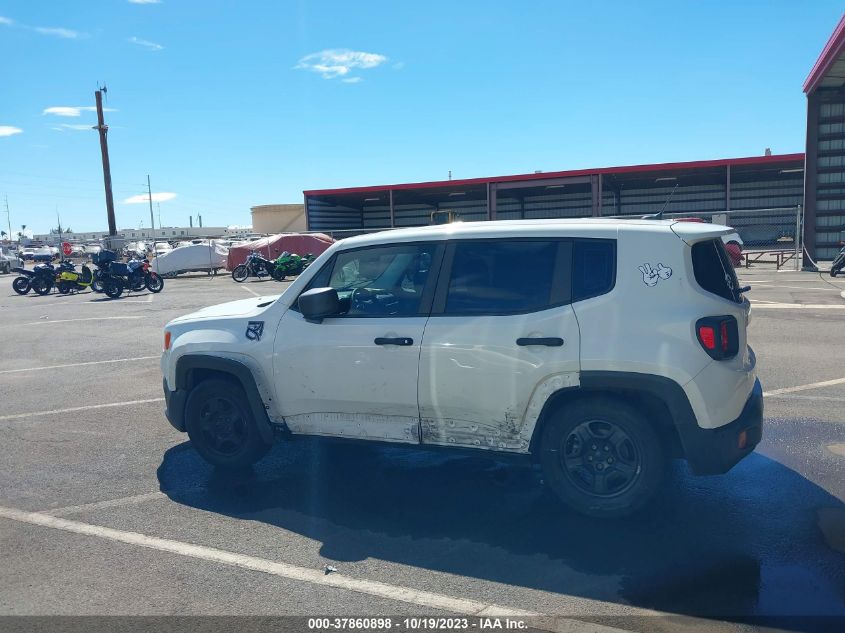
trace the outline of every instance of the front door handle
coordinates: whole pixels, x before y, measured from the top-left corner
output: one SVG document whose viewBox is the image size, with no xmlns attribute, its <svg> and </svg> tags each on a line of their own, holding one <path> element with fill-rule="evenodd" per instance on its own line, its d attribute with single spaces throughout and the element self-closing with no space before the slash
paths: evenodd
<svg viewBox="0 0 845 633">
<path fill-rule="evenodd" d="M 518 346 L 541 346 L 558 347 L 564 345 L 564 339 L 557 337 L 538 337 L 536 338 L 518 338 L 516 342 Z"/>
<path fill-rule="evenodd" d="M 374 340 L 375 345 L 388 345 L 409 346 L 413 345 L 413 339 L 407 337 L 387 338 L 383 337 L 379 337 Z"/>
</svg>

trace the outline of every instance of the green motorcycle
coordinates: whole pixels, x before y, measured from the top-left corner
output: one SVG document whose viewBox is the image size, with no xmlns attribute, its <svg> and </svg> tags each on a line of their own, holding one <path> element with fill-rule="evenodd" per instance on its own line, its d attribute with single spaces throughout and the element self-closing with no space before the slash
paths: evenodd
<svg viewBox="0 0 845 633">
<path fill-rule="evenodd" d="M 300 274 L 316 259 L 315 255 L 309 253 L 303 256 L 285 251 L 280 254 L 280 255 L 274 262 L 275 267 L 271 274 L 276 281 L 282 281 L 289 276 L 296 276 Z"/>
</svg>

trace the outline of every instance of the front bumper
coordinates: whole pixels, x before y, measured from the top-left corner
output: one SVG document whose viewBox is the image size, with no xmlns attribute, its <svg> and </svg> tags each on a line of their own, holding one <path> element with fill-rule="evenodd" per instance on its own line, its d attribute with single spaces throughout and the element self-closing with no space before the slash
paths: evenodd
<svg viewBox="0 0 845 633">
<path fill-rule="evenodd" d="M 694 425 L 679 425 L 678 429 L 686 458 L 694 475 L 708 475 L 725 473 L 746 456 L 752 452 L 762 438 L 763 404 L 763 393 L 760 381 L 756 379 L 753 388 L 739 417 L 728 424 L 714 429 L 704 429 Z M 740 441 L 744 433 L 744 442 Z"/>
<path fill-rule="evenodd" d="M 169 390 L 166 379 L 163 379 L 163 387 L 166 407 L 165 414 L 168 420 L 175 429 L 181 432 L 185 432 L 185 419 L 184 421 L 185 406 L 187 399 L 187 391 L 178 389 L 174 391 Z"/>
</svg>

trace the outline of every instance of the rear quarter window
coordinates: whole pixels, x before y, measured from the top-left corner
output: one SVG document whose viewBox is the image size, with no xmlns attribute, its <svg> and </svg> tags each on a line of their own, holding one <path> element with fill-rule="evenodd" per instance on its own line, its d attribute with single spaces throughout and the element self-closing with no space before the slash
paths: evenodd
<svg viewBox="0 0 845 633">
<path fill-rule="evenodd" d="M 616 244 L 615 240 L 589 239 L 575 239 L 573 249 L 573 274 L 572 289 L 573 301 L 578 301 L 608 293 L 615 286 L 616 270 Z"/>
<path fill-rule="evenodd" d="M 699 286 L 706 291 L 728 300 L 740 303 L 742 300 L 738 291 L 739 284 L 728 255 L 725 250 L 722 240 L 717 238 L 694 244 L 692 248 L 692 260 L 695 279 Z"/>
</svg>

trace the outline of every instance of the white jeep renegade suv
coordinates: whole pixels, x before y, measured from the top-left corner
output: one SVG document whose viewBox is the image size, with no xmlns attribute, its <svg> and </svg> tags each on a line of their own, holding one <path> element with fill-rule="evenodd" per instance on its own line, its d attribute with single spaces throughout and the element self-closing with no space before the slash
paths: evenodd
<svg viewBox="0 0 845 633">
<path fill-rule="evenodd" d="M 465 223 L 389 231 L 347 239 L 333 245 L 281 295 L 220 304 L 172 321 L 166 327 L 162 367 L 168 419 L 179 431 L 186 431 L 198 452 L 215 466 L 240 467 L 260 459 L 276 437 L 305 435 L 525 455 L 542 465 L 545 482 L 562 500 L 580 512 L 596 516 L 621 516 L 639 509 L 657 489 L 668 457 L 685 458 L 694 474 L 723 474 L 752 450 L 761 439 L 762 391 L 755 372 L 755 357 L 745 338 L 750 312 L 720 238 L 731 229 L 707 224 L 642 220 L 548 220 Z"/>
</svg>

